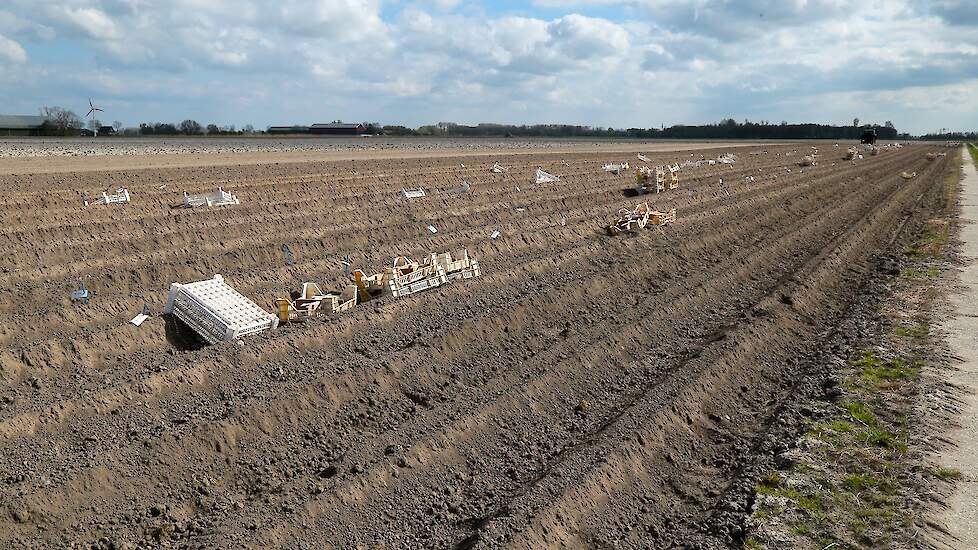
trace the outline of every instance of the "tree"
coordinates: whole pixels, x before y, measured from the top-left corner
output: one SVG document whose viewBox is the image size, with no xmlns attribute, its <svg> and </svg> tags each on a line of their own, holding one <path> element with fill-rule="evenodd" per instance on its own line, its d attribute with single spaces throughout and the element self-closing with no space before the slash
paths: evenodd
<svg viewBox="0 0 978 550">
<path fill-rule="evenodd" d="M 180 132 L 187 135 L 197 135 L 201 134 L 203 130 L 200 124 L 192 119 L 188 119 L 180 123 L 179 128 Z"/>
<path fill-rule="evenodd" d="M 382 127 L 382 133 L 386 135 L 403 136 L 411 135 L 415 133 L 413 129 L 400 125 L 388 125 Z"/>
<path fill-rule="evenodd" d="M 66 135 L 74 133 L 79 129 L 83 127 L 82 119 L 72 111 L 57 106 L 51 107 L 44 106 L 40 110 L 41 115 L 46 118 L 45 126 L 47 127 L 47 131 L 57 135 Z"/>
<path fill-rule="evenodd" d="M 853 119 L 853 126 L 855 127 L 859 127 L 860 123 L 860 119 L 857 117 Z"/>
<path fill-rule="evenodd" d="M 243 128 L 243 133 L 247 134 L 251 134 L 255 133 L 255 130 L 252 124 L 246 124 Z"/>
<path fill-rule="evenodd" d="M 220 133 L 220 130 L 217 125 L 212 123 L 207 125 L 207 133 L 210 135 L 215 135 Z"/>
<path fill-rule="evenodd" d="M 101 121 L 98 119 L 93 118 L 88 121 L 87 125 L 89 129 L 93 131 L 97 131 L 101 126 Z"/>
<path fill-rule="evenodd" d="M 152 124 L 144 123 L 140 124 L 140 133 L 144 135 L 174 135 L 180 133 L 174 125 L 167 123 L 161 123 L 157 122 Z"/>
<path fill-rule="evenodd" d="M 113 123 L 113 127 L 118 133 L 123 127 L 123 123 L 120 121 L 114 121 Z"/>
</svg>

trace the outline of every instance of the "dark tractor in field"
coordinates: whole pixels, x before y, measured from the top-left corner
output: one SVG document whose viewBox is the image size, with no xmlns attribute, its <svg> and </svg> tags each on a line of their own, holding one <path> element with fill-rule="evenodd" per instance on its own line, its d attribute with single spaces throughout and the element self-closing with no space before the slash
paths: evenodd
<svg viewBox="0 0 978 550">
<path fill-rule="evenodd" d="M 876 129 L 868 129 L 863 132 L 861 139 L 861 143 L 864 144 L 875 145 L 877 140 Z"/>
</svg>

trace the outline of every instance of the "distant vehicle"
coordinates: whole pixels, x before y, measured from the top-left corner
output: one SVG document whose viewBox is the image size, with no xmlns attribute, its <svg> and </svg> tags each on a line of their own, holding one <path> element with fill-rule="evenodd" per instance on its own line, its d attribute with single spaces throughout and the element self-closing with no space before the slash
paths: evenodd
<svg viewBox="0 0 978 550">
<path fill-rule="evenodd" d="M 92 130 L 83 128 L 79 130 L 79 136 L 84 137 L 94 137 L 96 133 Z"/>
<path fill-rule="evenodd" d="M 863 132 L 861 139 L 861 144 L 866 144 L 875 145 L 877 140 L 876 129 L 868 129 Z"/>
</svg>

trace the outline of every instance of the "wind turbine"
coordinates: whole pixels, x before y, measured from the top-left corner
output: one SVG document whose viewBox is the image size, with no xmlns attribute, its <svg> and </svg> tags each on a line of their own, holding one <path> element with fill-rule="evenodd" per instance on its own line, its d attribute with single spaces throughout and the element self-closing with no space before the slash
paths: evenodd
<svg viewBox="0 0 978 550">
<path fill-rule="evenodd" d="M 89 98 L 90 110 L 85 116 L 90 118 L 90 121 L 94 121 L 94 116 L 92 115 L 96 112 L 104 112 L 103 109 L 97 107 L 93 105 L 91 98 Z M 96 128 L 94 124 L 91 124 L 93 128 L 93 135 L 97 136 L 98 129 Z"/>
</svg>

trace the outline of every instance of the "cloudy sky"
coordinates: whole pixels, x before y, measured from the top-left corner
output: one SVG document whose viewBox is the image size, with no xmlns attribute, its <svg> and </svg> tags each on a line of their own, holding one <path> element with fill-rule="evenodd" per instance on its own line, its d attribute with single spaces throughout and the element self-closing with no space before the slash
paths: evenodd
<svg viewBox="0 0 978 550">
<path fill-rule="evenodd" d="M 269 125 L 341 120 L 416 125 L 441 121 L 538 123 L 557 122 L 619 127 L 645 127 L 735 119 L 836 123 L 893 121 L 900 130 L 918 133 L 947 129 L 978 130 L 978 0 L 167 0 L 2 0 L 0 8 L 0 113 L 36 114 L 41 105 L 62 105 L 84 115 L 88 96 L 105 109 L 104 122 L 179 121 L 190 117 L 202 123 Z"/>
</svg>

